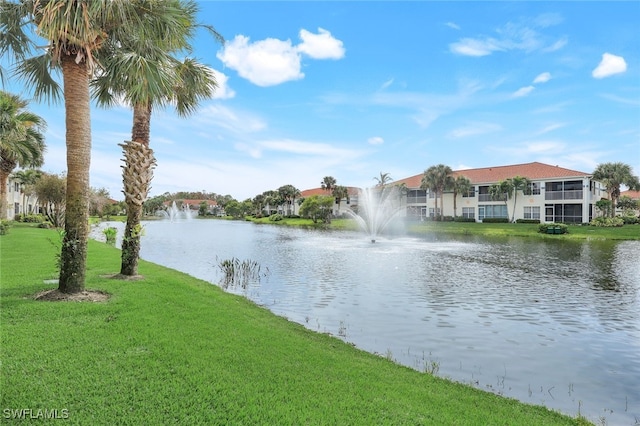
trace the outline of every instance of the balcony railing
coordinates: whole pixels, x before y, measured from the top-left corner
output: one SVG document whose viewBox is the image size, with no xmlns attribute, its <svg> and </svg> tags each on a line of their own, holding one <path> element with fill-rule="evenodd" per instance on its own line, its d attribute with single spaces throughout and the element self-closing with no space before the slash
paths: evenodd
<svg viewBox="0 0 640 426">
<path fill-rule="evenodd" d="M 583 198 L 583 190 L 571 190 L 567 191 L 545 191 L 545 200 L 578 200 Z"/>
</svg>

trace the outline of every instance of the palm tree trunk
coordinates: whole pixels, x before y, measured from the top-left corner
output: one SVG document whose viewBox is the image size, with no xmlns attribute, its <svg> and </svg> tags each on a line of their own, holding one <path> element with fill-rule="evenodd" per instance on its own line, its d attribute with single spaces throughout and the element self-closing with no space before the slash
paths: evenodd
<svg viewBox="0 0 640 426">
<path fill-rule="evenodd" d="M 121 270 L 120 274 L 126 276 L 133 276 L 138 275 L 138 261 L 140 249 L 141 225 L 140 226 L 143 210 L 143 204 L 147 197 L 153 174 L 153 169 L 155 162 L 153 151 L 149 148 L 150 136 L 151 105 L 135 104 L 133 110 L 132 141 L 121 145 L 123 149 L 125 158 L 125 165 L 123 169 L 123 178 L 125 201 L 127 208 L 127 222 L 122 244 Z"/>
<path fill-rule="evenodd" d="M 61 267 L 59 283 L 59 291 L 66 293 L 76 293 L 84 291 L 85 285 L 87 246 L 89 231 L 88 221 L 89 205 L 89 192 L 90 184 L 89 177 L 91 150 L 90 104 L 89 89 L 89 75 L 86 62 L 82 61 L 77 65 L 74 55 L 63 55 L 61 60 L 63 77 L 66 118 L 67 180 L 65 231 L 61 253 Z"/>
<path fill-rule="evenodd" d="M 11 172 L 15 167 L 17 163 L 1 157 L 0 162 L 0 219 L 8 219 L 8 215 L 7 213 L 8 209 L 7 198 L 7 186 L 8 178 Z"/>
<path fill-rule="evenodd" d="M 140 226 L 143 210 L 143 205 L 147 197 L 148 191 L 153 175 L 153 169 L 155 162 L 153 152 L 147 145 L 137 142 L 128 142 L 120 145 L 123 149 L 125 158 L 125 165 L 123 169 L 123 178 L 125 201 L 127 208 L 127 220 L 122 245 L 122 258 L 120 275 L 133 276 L 138 275 L 138 261 L 140 249 L 141 225 Z"/>
</svg>

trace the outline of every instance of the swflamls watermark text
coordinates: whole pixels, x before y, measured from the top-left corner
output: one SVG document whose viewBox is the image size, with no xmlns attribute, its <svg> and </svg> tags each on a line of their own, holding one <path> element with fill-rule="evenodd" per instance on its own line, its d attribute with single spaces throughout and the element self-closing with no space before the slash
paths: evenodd
<svg viewBox="0 0 640 426">
<path fill-rule="evenodd" d="M 69 419 L 69 413 L 68 409 L 42 409 L 22 408 L 16 409 L 6 408 L 1 412 L 4 419 L 48 419 Z"/>
</svg>

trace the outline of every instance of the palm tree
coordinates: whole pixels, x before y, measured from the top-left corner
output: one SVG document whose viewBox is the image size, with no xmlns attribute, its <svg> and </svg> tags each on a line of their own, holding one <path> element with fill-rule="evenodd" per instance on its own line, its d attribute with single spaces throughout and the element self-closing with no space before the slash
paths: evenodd
<svg viewBox="0 0 640 426">
<path fill-rule="evenodd" d="M 531 181 L 528 178 L 520 176 L 515 176 L 512 178 L 506 179 L 509 181 L 512 188 L 514 201 L 511 222 L 515 222 L 515 213 L 516 209 L 517 195 L 518 191 L 522 191 L 524 195 L 528 192 L 528 188 L 530 188 Z"/>
<path fill-rule="evenodd" d="M 451 175 L 452 171 L 450 167 L 443 164 L 437 164 L 439 165 L 432 166 L 425 170 L 422 180 L 421 189 L 429 189 L 430 191 L 434 191 L 436 197 L 435 204 L 435 211 L 437 217 L 438 205 L 437 197 L 440 195 L 441 203 L 442 207 L 440 213 L 440 220 L 443 220 L 443 209 L 444 205 L 443 200 L 443 195 L 446 188 L 451 186 L 452 179 Z"/>
<path fill-rule="evenodd" d="M 506 179 L 494 184 L 489 187 L 489 193 L 492 200 L 497 201 L 504 201 L 507 208 L 507 219 L 508 217 L 508 210 L 507 201 L 513 194 L 514 188 L 513 184 L 510 179 Z"/>
<path fill-rule="evenodd" d="M 19 170 L 13 174 L 14 178 L 20 181 L 23 187 L 22 191 L 23 193 L 23 213 L 25 214 L 30 213 L 26 207 L 31 196 L 35 194 L 35 185 L 38 180 L 42 175 L 42 171 L 37 169 L 26 169 L 24 170 Z"/>
<path fill-rule="evenodd" d="M 321 188 L 331 194 L 335 187 L 337 182 L 335 178 L 331 176 L 325 176 L 322 181 L 321 184 Z"/>
<path fill-rule="evenodd" d="M 182 26 L 174 29 L 173 37 L 166 37 L 161 26 L 156 28 L 161 31 L 147 40 L 134 39 L 109 47 L 111 54 L 103 60 L 103 71 L 91 84 L 100 105 L 112 106 L 122 99 L 133 107 L 133 117 L 132 140 L 120 144 L 124 152 L 123 178 L 125 199 L 127 207 L 127 221 L 122 243 L 121 276 L 134 276 L 138 274 L 138 261 L 140 249 L 140 225 L 143 209 L 153 175 L 155 160 L 150 144 L 150 123 L 153 109 L 173 103 L 179 116 L 186 117 L 194 112 L 201 100 L 211 98 L 217 86 L 213 73 L 209 68 L 189 58 L 180 61 L 171 56 L 181 50 L 190 49 L 189 40 L 193 37 L 195 29 L 200 25 L 196 23 L 197 6 L 194 2 L 182 1 L 171 11 L 176 15 L 171 19 Z M 214 29 L 207 27 L 219 40 L 223 39 Z"/>
<path fill-rule="evenodd" d="M 0 90 L 0 219 L 7 219 L 7 185 L 8 177 L 17 166 L 24 167 L 38 167 L 43 164 L 45 147 L 43 132 L 47 123 L 37 115 L 25 110 L 28 103 L 19 97 Z"/>
<path fill-rule="evenodd" d="M 341 200 L 348 197 L 348 191 L 347 187 L 341 185 L 337 185 L 333 188 L 332 193 L 333 198 L 334 196 L 335 202 L 338 206 L 337 214 L 339 215 L 340 213 L 340 208 Z"/>
<path fill-rule="evenodd" d="M 640 181 L 637 176 L 633 176 L 631 167 L 629 165 L 619 162 L 614 163 L 602 163 L 597 166 L 593 174 L 593 179 L 602 182 L 610 196 L 612 202 L 612 206 L 616 206 L 620 195 L 620 189 L 621 185 L 625 185 L 634 190 L 640 190 Z M 615 216 L 615 207 L 610 210 L 611 217 Z"/>
<path fill-rule="evenodd" d="M 385 186 L 389 182 L 393 181 L 389 173 L 385 173 L 381 172 L 380 173 L 379 177 L 374 177 L 373 179 L 377 182 L 375 186 L 381 187 Z"/>
<path fill-rule="evenodd" d="M 183 26 L 174 17 L 175 0 L 155 2 L 144 0 L 24 0 L 17 2 L 3 1 L 0 5 L 0 44 L 0 54 L 12 52 L 17 74 L 32 88 L 37 99 L 59 100 L 60 87 L 50 73 L 52 69 L 62 73 L 66 123 L 67 178 L 65 232 L 62 245 L 59 290 L 64 293 L 75 293 L 83 291 L 85 287 L 86 259 L 89 230 L 88 222 L 89 200 L 89 178 L 91 145 L 90 103 L 89 80 L 99 71 L 100 59 L 106 58 L 112 51 L 104 47 L 120 45 L 126 46 L 131 40 L 151 40 L 159 33 L 172 40 L 175 34 L 181 34 Z M 49 42 L 41 56 L 31 56 L 34 51 L 43 52 L 31 37 L 33 33 Z"/>
<path fill-rule="evenodd" d="M 291 216 L 293 213 L 291 209 L 296 198 L 300 196 L 300 191 L 292 185 L 285 185 L 280 187 L 277 191 L 280 198 L 283 203 L 287 205 L 287 211 L 286 215 Z"/>
<path fill-rule="evenodd" d="M 472 187 L 471 182 L 469 179 L 462 175 L 458 175 L 456 178 L 451 181 L 450 189 L 453 191 L 454 217 L 457 217 L 457 194 L 465 194 L 469 192 Z"/>
</svg>

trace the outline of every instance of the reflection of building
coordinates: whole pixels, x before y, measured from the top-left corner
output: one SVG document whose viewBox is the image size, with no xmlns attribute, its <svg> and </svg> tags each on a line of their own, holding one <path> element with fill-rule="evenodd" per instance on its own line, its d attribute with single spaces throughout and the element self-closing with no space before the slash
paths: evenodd
<svg viewBox="0 0 640 426">
<path fill-rule="evenodd" d="M 29 214 L 38 212 L 37 197 L 34 195 L 28 195 L 24 191 L 25 189 L 23 184 L 17 179 L 15 179 L 10 176 L 7 181 L 7 194 L 6 205 L 7 209 L 5 218 L 12 219 L 19 214 Z"/>
<path fill-rule="evenodd" d="M 455 202 L 456 208 L 454 213 L 453 191 L 445 191 L 442 206 L 438 196 L 438 214 L 441 208 L 444 216 L 460 216 L 481 221 L 485 218 L 512 218 L 514 205 L 514 196 L 506 201 L 493 201 L 489 193 L 490 186 L 503 180 L 517 176 L 525 177 L 531 180 L 530 195 L 525 195 L 522 191 L 518 191 L 515 209 L 515 219 L 538 219 L 543 222 L 587 223 L 596 215 L 595 203 L 608 195 L 603 185 L 591 178 L 591 174 L 536 162 L 531 163 L 454 171 L 453 177 L 464 176 L 471 181 L 472 190 L 465 194 L 457 194 Z M 405 184 L 407 188 L 406 204 L 407 218 L 422 219 L 436 216 L 436 202 L 434 193 L 420 188 L 423 174 L 392 182 L 392 184 Z"/>
</svg>

